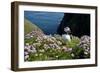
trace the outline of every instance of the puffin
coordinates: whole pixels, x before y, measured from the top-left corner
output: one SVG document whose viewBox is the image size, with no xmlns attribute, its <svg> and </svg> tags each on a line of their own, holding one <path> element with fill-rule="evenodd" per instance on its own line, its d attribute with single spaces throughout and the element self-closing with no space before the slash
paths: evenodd
<svg viewBox="0 0 100 73">
<path fill-rule="evenodd" d="M 64 30 L 65 34 L 62 34 L 62 38 L 66 41 L 71 41 L 71 36 L 70 35 L 71 31 L 69 27 L 65 27 Z"/>
</svg>

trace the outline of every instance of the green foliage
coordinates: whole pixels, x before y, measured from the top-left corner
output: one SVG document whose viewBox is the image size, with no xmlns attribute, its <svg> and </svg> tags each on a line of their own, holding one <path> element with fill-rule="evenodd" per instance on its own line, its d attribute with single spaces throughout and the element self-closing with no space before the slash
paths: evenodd
<svg viewBox="0 0 100 73">
<path fill-rule="evenodd" d="M 90 58 L 90 54 L 84 54 L 85 50 L 84 49 L 79 47 L 80 46 L 76 46 L 73 50 L 72 53 L 76 56 L 72 57 L 75 59 L 79 59 Z"/>
<path fill-rule="evenodd" d="M 74 48 L 78 45 L 80 41 L 78 37 L 75 37 L 73 35 L 71 41 L 67 41 L 66 44 L 66 46 L 70 48 Z"/>
<path fill-rule="evenodd" d="M 37 42 L 36 39 L 36 37 L 33 37 L 29 39 L 24 39 L 24 43 L 27 43 L 32 44 L 36 42 Z"/>
<path fill-rule="evenodd" d="M 34 54 L 32 53 L 29 54 L 30 58 L 29 56 L 28 61 L 38 61 L 47 60 L 48 59 L 47 55 L 46 55 L 43 53 L 41 53 L 39 52 Z"/>
<path fill-rule="evenodd" d="M 48 42 L 47 39 L 42 40 L 40 44 L 41 45 L 36 45 L 36 47 L 35 47 L 37 51 L 36 53 L 29 53 L 29 56 L 28 61 L 37 61 L 52 60 L 60 60 L 75 59 L 88 58 L 91 56 L 89 54 L 87 55 L 84 54 L 84 49 L 79 47 L 80 39 L 78 37 L 72 36 L 71 41 L 66 41 L 66 42 L 60 37 L 62 36 L 57 35 L 53 36 L 57 39 L 56 40 L 53 44 L 58 42 L 56 41 L 59 41 L 63 44 L 57 46 L 61 46 L 60 47 L 60 49 L 55 48 L 51 48 L 50 46 L 50 48 L 46 48 L 45 50 L 44 45 L 45 43 L 47 46 L 51 44 L 51 42 Z M 33 37 L 29 39 L 25 39 L 25 43 L 29 43 L 31 45 L 35 44 L 33 43 L 38 43 L 40 42 L 36 41 L 37 37 Z M 72 48 L 72 51 L 68 52 L 70 51 L 64 51 L 61 47 L 62 47 L 65 46 L 67 48 Z M 73 57 L 72 55 L 73 53 Z"/>
<path fill-rule="evenodd" d="M 72 58 L 76 59 L 80 59 L 85 57 L 83 57 L 84 55 L 84 49 L 81 48 L 77 46 L 75 47 L 74 48 L 72 52 L 74 55 L 75 56 Z"/>
<path fill-rule="evenodd" d="M 72 54 L 61 51 L 50 48 L 51 49 L 49 49 L 44 52 L 39 52 L 34 54 L 30 53 L 29 57 L 30 56 L 28 59 L 28 61 L 36 61 L 49 60 L 59 60 L 72 59 L 71 55 Z"/>
</svg>

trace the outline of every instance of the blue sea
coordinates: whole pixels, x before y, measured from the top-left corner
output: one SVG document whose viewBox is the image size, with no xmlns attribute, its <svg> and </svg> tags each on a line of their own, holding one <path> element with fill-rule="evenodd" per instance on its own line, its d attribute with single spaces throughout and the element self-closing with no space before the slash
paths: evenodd
<svg viewBox="0 0 100 73">
<path fill-rule="evenodd" d="M 55 12 L 44 12 L 40 11 L 42 12 L 36 11 L 24 11 L 24 17 L 28 19 L 30 21 L 35 24 L 41 29 L 42 29 L 44 33 L 48 35 L 51 34 L 56 34 L 57 32 L 57 28 L 58 30 L 59 25 L 61 22 L 63 18 L 64 14 L 65 13 Z"/>
</svg>

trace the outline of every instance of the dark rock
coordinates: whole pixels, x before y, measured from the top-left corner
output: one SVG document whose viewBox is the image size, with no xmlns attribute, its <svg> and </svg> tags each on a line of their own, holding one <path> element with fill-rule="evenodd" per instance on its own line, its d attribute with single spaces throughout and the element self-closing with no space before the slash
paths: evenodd
<svg viewBox="0 0 100 73">
<path fill-rule="evenodd" d="M 71 34 L 76 36 L 80 37 L 84 35 L 90 35 L 90 15 L 88 14 L 81 14 L 69 13 L 65 13 L 63 18 L 59 26 L 57 32 L 59 33 L 57 34 L 61 34 L 59 35 L 65 34 L 64 29 L 65 27 L 69 27 L 71 30 Z"/>
</svg>

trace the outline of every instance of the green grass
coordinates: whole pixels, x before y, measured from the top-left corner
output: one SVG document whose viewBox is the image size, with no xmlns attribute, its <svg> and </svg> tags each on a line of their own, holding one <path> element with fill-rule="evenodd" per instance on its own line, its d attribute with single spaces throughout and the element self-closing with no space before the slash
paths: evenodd
<svg viewBox="0 0 100 73">
<path fill-rule="evenodd" d="M 27 34 L 34 30 L 35 31 L 36 30 L 37 31 L 41 31 L 42 33 L 42 31 L 39 27 L 32 23 L 28 20 L 25 18 L 24 19 L 24 33 Z"/>
</svg>

